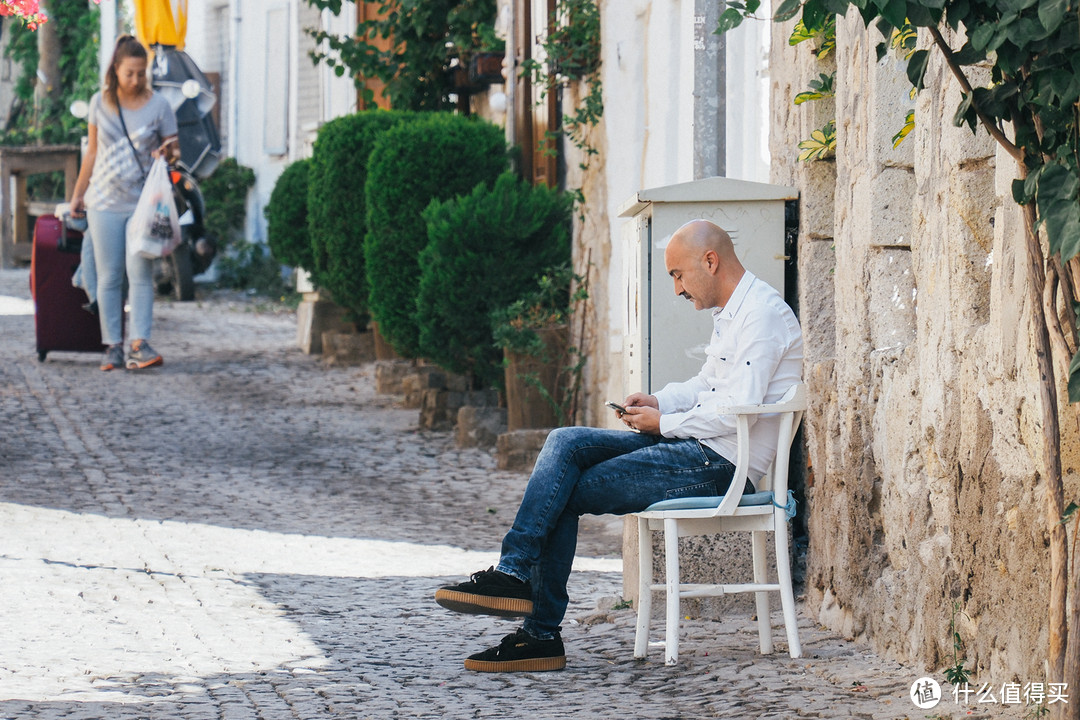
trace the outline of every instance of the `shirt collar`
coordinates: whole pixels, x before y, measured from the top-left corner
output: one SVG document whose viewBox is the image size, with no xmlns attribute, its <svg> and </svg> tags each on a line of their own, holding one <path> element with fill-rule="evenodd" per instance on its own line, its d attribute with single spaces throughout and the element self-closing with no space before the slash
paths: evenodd
<svg viewBox="0 0 1080 720">
<path fill-rule="evenodd" d="M 715 308 L 712 310 L 714 319 L 720 319 L 731 320 L 736 316 L 742 304 L 749 292 L 750 288 L 756 277 L 749 270 L 745 270 L 739 282 L 734 290 L 725 306 Z"/>
</svg>

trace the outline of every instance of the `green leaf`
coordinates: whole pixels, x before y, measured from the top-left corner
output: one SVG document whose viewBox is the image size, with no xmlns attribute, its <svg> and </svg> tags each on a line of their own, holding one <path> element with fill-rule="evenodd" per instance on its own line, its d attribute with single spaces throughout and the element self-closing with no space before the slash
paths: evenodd
<svg viewBox="0 0 1080 720">
<path fill-rule="evenodd" d="M 802 21 L 803 20 L 798 20 L 794 28 L 788 42 L 790 46 L 794 46 L 811 39 L 815 37 L 815 33 L 810 32 Z"/>
<path fill-rule="evenodd" d="M 970 44 L 975 51 L 981 52 L 986 50 L 994 33 L 996 26 L 992 23 L 986 23 L 976 27 L 970 38 Z"/>
<path fill-rule="evenodd" d="M 1038 199 L 1039 213 L 1044 224 L 1049 242 L 1050 253 L 1061 252 L 1062 262 L 1067 262 L 1080 251 L 1080 208 L 1075 201 L 1057 198 L 1044 200 L 1040 182 L 1040 195 Z"/>
<path fill-rule="evenodd" d="M 817 30 L 823 26 L 826 18 L 826 8 L 821 0 L 807 0 L 803 6 L 802 21 L 809 30 Z"/>
<path fill-rule="evenodd" d="M 969 40 L 962 46 L 960 50 L 954 53 L 954 60 L 961 65 L 970 65 L 980 63 L 987 57 L 985 53 L 974 49 L 974 48 Z"/>
<path fill-rule="evenodd" d="M 739 26 L 742 22 L 744 18 L 743 14 L 735 8 L 729 7 L 720 16 L 715 34 L 722 34 Z"/>
<path fill-rule="evenodd" d="M 909 110 L 906 117 L 904 126 L 901 129 L 893 138 L 893 149 L 897 148 L 914 128 L 915 126 L 915 121 L 914 110 Z"/>
<path fill-rule="evenodd" d="M 1016 203 L 1021 206 L 1026 204 L 1030 198 L 1025 192 L 1025 181 L 1020 179 L 1013 179 L 1011 186 L 1013 198 Z"/>
<path fill-rule="evenodd" d="M 915 51 L 908 60 L 907 73 L 909 79 L 913 86 L 920 90 L 924 87 L 923 80 L 927 67 L 928 58 L 929 56 L 928 51 L 924 49 Z"/>
<path fill-rule="evenodd" d="M 894 28 L 901 28 L 905 23 L 907 15 L 907 2 L 904 0 L 888 0 L 881 9 L 882 15 Z"/>
<path fill-rule="evenodd" d="M 1065 14 L 1068 9 L 1068 0 L 1042 0 L 1039 4 L 1039 21 L 1046 30 L 1056 30 L 1061 27 Z"/>
<path fill-rule="evenodd" d="M 801 0 L 784 0 L 777 9 L 773 18 L 775 22 L 784 22 L 794 17 L 798 12 L 801 6 Z"/>
<path fill-rule="evenodd" d="M 1080 351 L 1073 358 L 1069 368 L 1068 393 L 1070 402 L 1080 402 Z"/>
<path fill-rule="evenodd" d="M 820 92 L 814 91 L 805 91 L 796 95 L 793 101 L 793 105 L 800 105 L 806 102 L 821 99 L 826 96 Z"/>
<path fill-rule="evenodd" d="M 1058 524 L 1066 524 L 1080 507 L 1074 500 L 1065 508 L 1061 519 Z M 1075 357 L 1073 362 L 1076 362 Z M 1079 352 L 1077 356 L 1080 356 Z"/>
<path fill-rule="evenodd" d="M 936 26 L 939 22 L 942 14 L 940 10 L 933 9 L 916 2 L 907 2 L 906 17 L 907 23 L 916 26 L 923 27 Z"/>
<path fill-rule="evenodd" d="M 835 123 L 831 121 L 823 127 L 812 132 L 810 139 L 800 142 L 798 147 L 802 150 L 799 156 L 799 161 L 808 161 L 823 158 L 834 152 L 836 143 Z"/>
<path fill-rule="evenodd" d="M 973 98 L 971 94 L 962 94 L 962 100 L 958 106 L 953 118 L 953 124 L 957 127 L 961 127 L 966 123 L 974 130 L 976 120 L 977 120 L 976 114 L 972 104 Z"/>
</svg>

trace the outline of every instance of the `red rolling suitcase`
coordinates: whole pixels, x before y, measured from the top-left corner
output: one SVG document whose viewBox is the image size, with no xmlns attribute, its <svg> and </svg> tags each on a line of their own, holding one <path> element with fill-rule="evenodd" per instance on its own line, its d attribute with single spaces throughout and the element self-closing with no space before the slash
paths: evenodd
<svg viewBox="0 0 1080 720">
<path fill-rule="evenodd" d="M 80 261 L 82 234 L 64 227 L 60 219 L 52 216 L 42 216 L 37 219 L 34 230 L 31 264 L 30 290 L 35 306 L 35 325 L 38 359 L 43 362 L 50 351 L 103 352 L 99 318 L 82 307 L 89 302 L 86 293 L 72 284 L 72 277 Z"/>
</svg>

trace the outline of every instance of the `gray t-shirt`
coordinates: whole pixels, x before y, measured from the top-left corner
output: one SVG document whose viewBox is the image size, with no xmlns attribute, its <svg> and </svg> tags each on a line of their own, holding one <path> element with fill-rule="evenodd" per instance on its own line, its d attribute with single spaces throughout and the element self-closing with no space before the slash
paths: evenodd
<svg viewBox="0 0 1080 720">
<path fill-rule="evenodd" d="M 123 110 L 123 118 L 132 142 L 125 137 L 117 110 L 103 101 L 102 95 L 99 91 L 91 99 L 87 123 L 97 126 L 97 155 L 86 198 L 87 207 L 98 211 L 131 212 L 136 206 L 144 181 L 144 172 L 149 172 L 152 161 L 151 152 L 159 147 L 165 139 L 177 135 L 177 119 L 168 101 L 158 93 L 153 93 L 148 101 L 137 110 Z M 132 147 L 133 142 L 139 158 L 137 163 Z"/>
</svg>

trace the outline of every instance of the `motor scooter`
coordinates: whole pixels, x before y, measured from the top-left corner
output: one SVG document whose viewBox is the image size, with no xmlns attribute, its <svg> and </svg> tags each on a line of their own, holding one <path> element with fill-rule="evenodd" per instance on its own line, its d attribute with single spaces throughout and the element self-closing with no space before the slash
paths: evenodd
<svg viewBox="0 0 1080 720">
<path fill-rule="evenodd" d="M 209 81 L 188 55 L 172 46 L 154 45 L 151 72 L 151 86 L 169 101 L 177 117 L 180 158 L 170 169 L 182 236 L 181 244 L 167 257 L 157 260 L 154 265 L 154 281 L 158 293 L 164 295 L 172 294 L 178 301 L 194 300 L 194 277 L 208 269 L 217 252 L 217 241 L 205 228 L 206 207 L 198 182 L 209 177 L 217 167 L 220 157 L 220 140 L 210 112 L 217 100 Z"/>
</svg>

